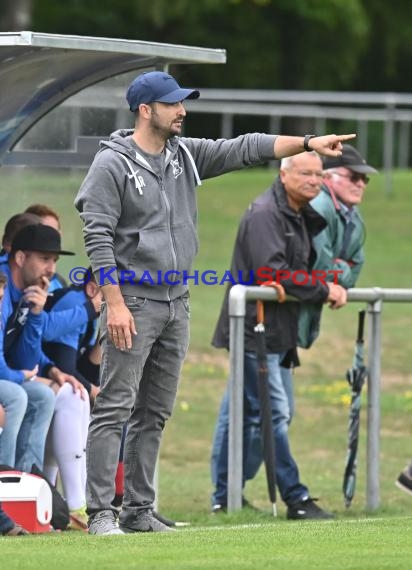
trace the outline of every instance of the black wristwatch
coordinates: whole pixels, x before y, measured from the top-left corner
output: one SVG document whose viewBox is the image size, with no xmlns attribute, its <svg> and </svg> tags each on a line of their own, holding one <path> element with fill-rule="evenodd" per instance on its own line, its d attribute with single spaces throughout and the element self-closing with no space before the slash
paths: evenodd
<svg viewBox="0 0 412 570">
<path fill-rule="evenodd" d="M 312 134 L 309 134 L 305 135 L 303 144 L 304 148 L 304 150 L 310 152 L 312 149 L 309 148 L 309 143 L 310 139 L 311 139 L 317 136 L 317 135 Z"/>
</svg>

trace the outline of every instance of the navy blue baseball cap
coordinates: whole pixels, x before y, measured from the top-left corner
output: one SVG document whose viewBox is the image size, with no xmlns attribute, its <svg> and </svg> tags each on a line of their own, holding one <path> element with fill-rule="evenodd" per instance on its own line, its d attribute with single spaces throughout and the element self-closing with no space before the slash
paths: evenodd
<svg viewBox="0 0 412 570">
<path fill-rule="evenodd" d="M 140 104 L 147 104 L 155 102 L 168 103 L 176 103 L 188 99 L 194 99 L 198 98 L 200 94 L 198 90 L 185 88 L 181 88 L 173 77 L 165 72 L 154 71 L 144 73 L 138 76 L 130 85 L 127 91 L 126 98 L 131 111 L 136 111 Z"/>
</svg>

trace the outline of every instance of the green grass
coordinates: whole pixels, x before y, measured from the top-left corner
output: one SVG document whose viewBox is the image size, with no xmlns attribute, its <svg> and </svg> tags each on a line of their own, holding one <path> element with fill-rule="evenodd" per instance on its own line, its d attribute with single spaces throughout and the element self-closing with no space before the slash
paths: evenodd
<svg viewBox="0 0 412 570">
<path fill-rule="evenodd" d="M 380 519 L 382 518 L 319 523 L 283 522 L 279 521 L 212 528 L 200 527 L 167 534 L 131 535 L 120 537 L 89 537 L 73 533 L 60 536 L 39 536 L 20 539 L 6 539 L 0 542 L 2 566 L 9 569 L 43 570 L 57 563 L 60 570 L 76 568 L 98 568 L 102 570 L 116 568 L 124 570 L 139 568 L 146 570 L 169 569 L 207 570 L 256 569 L 293 569 L 317 570 L 386 569 L 409 570 L 412 547 L 409 534 L 412 529 L 412 518 Z"/>
<path fill-rule="evenodd" d="M 58 562 L 61 567 L 118 568 L 295 568 L 409 568 L 411 555 L 409 538 L 412 510 L 412 498 L 400 492 L 393 484 L 400 470 L 412 454 L 412 368 L 410 363 L 412 308 L 409 304 L 384 304 L 382 331 L 382 404 L 380 465 L 381 505 L 375 513 L 365 512 L 366 393 L 361 414 L 359 468 L 356 494 L 351 509 L 344 510 L 341 485 L 346 450 L 347 406 L 348 391 L 344 379 L 345 370 L 351 364 L 357 311 L 363 304 L 351 304 L 338 312 L 324 309 L 321 337 L 310 351 L 301 351 L 302 366 L 295 372 L 296 414 L 290 433 L 291 445 L 300 469 L 302 479 L 321 500 L 320 504 L 336 513 L 337 522 L 298 524 L 285 521 L 285 507 L 280 503 L 278 520 L 271 523 L 263 471 L 247 485 L 246 496 L 266 513 L 243 512 L 217 518 L 208 515 L 210 491 L 209 456 L 214 424 L 220 399 L 226 384 L 228 361 L 226 352 L 212 349 L 210 341 L 223 297 L 223 287 L 200 285 L 191 287 L 192 318 L 190 351 L 184 367 L 174 415 L 166 427 L 161 453 L 159 493 L 160 510 L 166 515 L 193 522 L 191 529 L 167 536 L 147 536 L 95 539 L 73 533 L 0 541 L 0 559 L 5 568 L 50 568 Z M 366 263 L 358 286 L 412 287 L 410 255 L 412 240 L 412 172 L 394 172 L 394 193 L 389 197 L 385 194 L 383 176 L 373 177 L 361 208 L 367 225 Z M 255 169 L 231 174 L 205 183 L 199 191 L 199 229 L 201 248 L 194 269 L 216 271 L 220 276 L 229 266 L 238 222 L 247 204 L 272 182 L 273 170 Z M 0 180 L 0 203 L 4 220 L 36 201 L 46 202 L 63 214 L 64 247 L 78 252 L 75 260 L 61 258 L 58 269 L 66 275 L 72 265 L 85 265 L 80 223 L 72 205 L 81 177 L 75 173 L 59 174 L 3 168 Z M 241 526 L 248 523 L 257 523 L 252 527 Z"/>
</svg>

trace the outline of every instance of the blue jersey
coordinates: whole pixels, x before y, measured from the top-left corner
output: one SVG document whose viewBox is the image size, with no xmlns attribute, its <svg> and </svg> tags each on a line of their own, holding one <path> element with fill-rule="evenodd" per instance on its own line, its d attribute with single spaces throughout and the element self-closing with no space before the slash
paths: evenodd
<svg viewBox="0 0 412 570">
<path fill-rule="evenodd" d="M 65 332 L 70 329 L 76 329 L 83 325 L 87 326 L 88 321 L 96 317 L 93 305 L 86 297 L 83 303 L 74 305 L 66 310 L 63 309 L 57 317 L 54 313 L 44 313 L 43 328 L 43 340 L 48 341 L 58 341 Z M 9 275 L 8 254 L 0 257 L 0 270 Z M 48 290 L 51 297 L 61 288 L 61 284 L 57 285 L 58 282 L 56 274 L 52 279 L 52 284 L 53 291 Z"/>
<path fill-rule="evenodd" d="M 91 389 L 91 382 L 78 369 L 78 360 L 81 348 L 91 346 L 95 343 L 97 330 L 97 314 L 93 313 L 90 317 L 89 322 L 80 324 L 76 328 L 72 325 L 67 328 L 65 332 L 51 342 L 43 342 L 43 348 L 48 357 L 52 359 L 61 370 L 76 377 L 85 387 L 89 394 Z M 82 306 L 88 299 L 84 291 L 81 289 L 73 287 L 59 289 L 48 302 L 45 307 L 48 312 L 50 318 L 57 317 L 79 306 Z"/>
<path fill-rule="evenodd" d="M 1 269 L 6 273 L 8 281 L 4 295 L 1 310 L 0 345 L 0 379 L 9 380 L 19 384 L 23 383 L 24 379 L 23 369 L 31 370 L 37 365 L 41 369 L 50 364 L 50 360 L 42 352 L 41 344 L 44 321 L 44 316 L 43 312 L 38 315 L 31 313 L 29 308 L 24 302 L 22 291 L 15 287 L 12 281 L 9 269 L 7 265 Z"/>
<path fill-rule="evenodd" d="M 77 307 L 83 307 L 90 303 L 85 293 L 82 289 L 69 287 L 59 290 L 55 293 L 57 298 L 56 302 L 49 303 L 52 305 L 48 313 L 50 319 L 59 319 L 62 315 L 66 315 Z M 88 320 L 84 322 L 84 319 L 75 322 L 71 321 L 70 326 L 66 326 L 65 331 L 60 334 L 58 338 L 45 338 L 46 341 L 50 340 L 64 344 L 73 348 L 77 351 L 81 340 L 87 332 L 89 322 L 92 322 L 94 332 L 90 341 L 91 342 L 95 336 L 96 328 L 96 322 L 97 314 L 92 311 L 88 311 Z"/>
</svg>

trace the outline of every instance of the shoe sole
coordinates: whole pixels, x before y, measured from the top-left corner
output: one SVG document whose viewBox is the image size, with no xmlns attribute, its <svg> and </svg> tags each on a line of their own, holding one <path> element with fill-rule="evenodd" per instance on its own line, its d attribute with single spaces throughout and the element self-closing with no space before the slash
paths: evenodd
<svg viewBox="0 0 412 570">
<path fill-rule="evenodd" d="M 406 493 L 412 496 L 412 489 L 411 489 L 404 485 L 400 482 L 397 480 L 396 482 L 395 480 L 395 485 L 401 490 Z"/>
<path fill-rule="evenodd" d="M 176 522 L 174 520 L 168 519 L 165 517 L 164 517 L 155 511 L 153 511 L 153 516 L 160 522 L 166 526 L 171 527 L 172 527 L 176 526 Z"/>
<path fill-rule="evenodd" d="M 145 533 L 156 532 L 156 533 L 163 532 L 176 532 L 176 529 L 175 529 L 171 527 L 167 527 L 164 529 L 160 530 L 156 530 L 151 528 L 146 530 L 140 529 L 134 529 L 123 525 L 119 525 L 120 530 L 125 534 L 141 533 Z"/>
<path fill-rule="evenodd" d="M 313 521 L 330 520 L 334 520 L 337 518 L 333 515 L 317 516 L 316 515 L 312 516 L 309 514 L 304 514 L 306 515 L 298 516 L 292 516 L 288 515 L 286 516 L 287 520 L 299 520 L 306 521 L 304 520 Z"/>
<path fill-rule="evenodd" d="M 138 532 L 142 532 L 140 531 L 126 527 L 122 525 L 123 526 L 119 526 L 119 529 L 125 534 L 129 534 Z"/>
<path fill-rule="evenodd" d="M 126 534 L 120 529 L 117 529 L 117 531 L 111 531 L 103 533 L 95 533 L 88 531 L 88 534 L 92 536 L 117 536 Z"/>
<path fill-rule="evenodd" d="M 295 518 L 287 517 L 287 520 L 296 521 L 331 521 L 336 520 L 335 517 L 307 517 Z"/>
<path fill-rule="evenodd" d="M 210 512 L 212 515 L 227 514 L 227 507 L 225 506 L 220 506 L 216 507 L 212 507 L 211 511 Z"/>
</svg>

